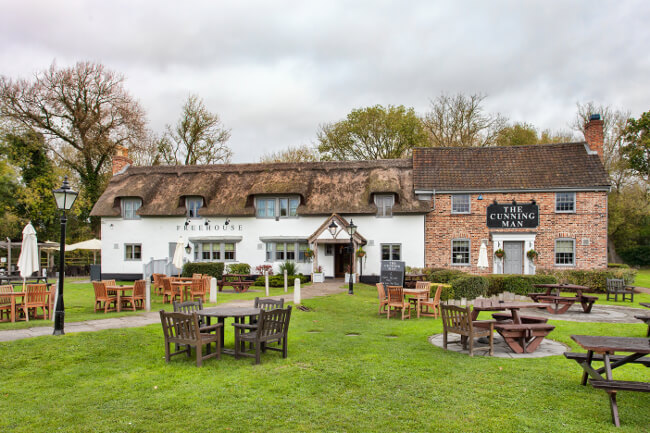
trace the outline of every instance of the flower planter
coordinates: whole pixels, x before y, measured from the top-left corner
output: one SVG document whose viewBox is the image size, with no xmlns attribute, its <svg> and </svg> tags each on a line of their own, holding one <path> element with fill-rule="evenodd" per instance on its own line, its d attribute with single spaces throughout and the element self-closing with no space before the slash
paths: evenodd
<svg viewBox="0 0 650 433">
<path fill-rule="evenodd" d="M 312 282 L 315 283 L 323 283 L 324 281 L 324 273 L 320 272 L 318 273 L 313 273 L 312 276 Z"/>
</svg>

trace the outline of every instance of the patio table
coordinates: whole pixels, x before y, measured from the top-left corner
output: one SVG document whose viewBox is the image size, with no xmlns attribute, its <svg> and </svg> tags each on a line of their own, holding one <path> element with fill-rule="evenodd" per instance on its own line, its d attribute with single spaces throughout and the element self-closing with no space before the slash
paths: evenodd
<svg viewBox="0 0 650 433">
<path fill-rule="evenodd" d="M 187 290 L 191 288 L 193 283 L 193 279 L 176 279 L 171 281 L 172 286 L 180 288 L 182 302 L 185 302 L 187 295 Z"/>
<path fill-rule="evenodd" d="M 17 315 L 16 308 L 17 304 L 16 299 L 20 297 L 23 302 L 26 294 L 26 291 L 14 291 L 14 292 L 1 293 L 1 297 L 7 297 L 11 298 L 10 320 L 13 324 L 16 320 Z M 48 287 L 48 304 L 49 308 L 48 310 L 50 317 L 53 313 L 53 298 L 52 283 L 47 283 Z"/>
<path fill-rule="evenodd" d="M 123 292 L 131 290 L 135 289 L 133 285 L 120 285 L 122 286 L 116 285 L 107 285 L 106 288 L 107 291 L 115 291 L 117 294 L 117 312 L 121 312 L 122 307 L 121 298 L 123 294 Z"/>
<path fill-rule="evenodd" d="M 584 313 L 590 313 L 593 305 L 598 298 L 594 296 L 583 295 L 586 292 L 593 292 L 593 290 L 585 286 L 569 284 L 535 284 L 534 287 L 547 289 L 544 293 L 529 293 L 528 296 L 536 302 L 546 302 L 550 304 L 547 308 L 548 312 L 552 314 L 563 314 L 576 302 L 580 302 L 583 309 Z M 575 292 L 577 296 L 573 297 L 560 296 L 560 291 L 571 292 Z M 551 293 L 555 290 L 555 294 Z"/>
<path fill-rule="evenodd" d="M 413 296 L 416 301 L 417 305 L 416 304 L 417 310 L 417 318 L 421 317 L 420 316 L 420 307 L 422 296 L 423 294 L 427 294 L 427 298 L 430 291 L 430 289 L 403 288 L 403 292 L 404 296 L 409 295 Z"/>
<path fill-rule="evenodd" d="M 244 323 L 247 316 L 250 324 L 252 319 L 260 314 L 261 309 L 252 307 L 213 307 L 197 311 L 199 312 L 196 313 L 205 318 L 206 325 L 210 326 L 212 317 L 217 318 L 218 322 L 223 325 L 227 317 L 233 317 L 235 323 Z M 224 331 L 225 325 L 220 328 L 219 332 L 221 333 L 221 344 L 224 345 Z M 222 348 L 222 353 L 234 355 L 234 350 Z"/>
</svg>

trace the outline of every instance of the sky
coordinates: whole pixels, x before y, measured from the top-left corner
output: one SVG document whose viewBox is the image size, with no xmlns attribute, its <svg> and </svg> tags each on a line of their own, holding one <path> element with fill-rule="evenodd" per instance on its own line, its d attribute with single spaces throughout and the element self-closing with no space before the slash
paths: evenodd
<svg viewBox="0 0 650 433">
<path fill-rule="evenodd" d="M 319 125 L 342 120 L 353 109 L 379 104 L 405 105 L 424 115 L 433 99 L 443 93 L 485 94 L 484 110 L 535 125 L 538 129 L 567 130 L 576 113 L 576 103 L 594 102 L 629 111 L 633 118 L 650 109 L 650 1 L 630 1 L 432 1 L 245 1 L 158 1 L 0 0 L 0 75 L 29 79 L 52 64 L 64 67 L 89 59 L 124 75 L 126 89 L 144 107 L 151 130 L 160 133 L 179 118 L 181 106 L 191 92 L 200 96 L 209 110 L 218 114 L 231 133 L 229 144 L 234 153 L 233 162 L 255 162 L 266 153 L 315 142 Z"/>
</svg>

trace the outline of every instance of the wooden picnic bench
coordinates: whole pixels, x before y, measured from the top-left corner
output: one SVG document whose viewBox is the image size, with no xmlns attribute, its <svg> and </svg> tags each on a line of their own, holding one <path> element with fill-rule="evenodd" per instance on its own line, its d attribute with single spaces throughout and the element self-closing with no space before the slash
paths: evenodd
<svg viewBox="0 0 650 433">
<path fill-rule="evenodd" d="M 522 323 L 526 324 L 531 323 L 547 323 L 548 319 L 547 318 L 524 315 L 519 314 L 519 319 Z M 492 317 L 499 322 L 506 322 L 508 321 L 512 322 L 512 313 L 492 313 Z"/>
<path fill-rule="evenodd" d="M 599 297 L 586 295 L 582 292 L 591 292 L 592 290 L 585 286 L 566 284 L 538 284 L 534 286 L 540 288 L 545 288 L 547 292 L 539 293 L 529 293 L 528 295 L 533 301 L 545 303 L 549 304 L 547 311 L 552 314 L 563 314 L 576 302 L 580 303 L 585 313 L 590 313 L 594 304 Z M 561 296 L 559 291 L 567 291 L 576 292 L 576 296 Z"/>
<path fill-rule="evenodd" d="M 223 290 L 223 286 L 231 286 L 237 293 L 246 292 L 254 283 L 254 281 L 245 279 L 251 276 L 244 274 L 223 274 L 222 279 L 217 282 L 219 292 Z"/>
</svg>

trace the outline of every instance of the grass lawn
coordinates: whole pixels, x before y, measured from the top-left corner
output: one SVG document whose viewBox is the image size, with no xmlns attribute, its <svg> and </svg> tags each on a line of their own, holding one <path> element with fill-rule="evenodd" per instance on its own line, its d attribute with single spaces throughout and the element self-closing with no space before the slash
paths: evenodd
<svg viewBox="0 0 650 433">
<path fill-rule="evenodd" d="M 637 272 L 637 274 L 635 280 L 634 285 L 643 287 L 650 288 L 650 269 L 642 269 Z"/>
<path fill-rule="evenodd" d="M 376 288 L 357 284 L 354 297 L 344 294 L 304 301 L 312 312 L 292 311 L 288 359 L 273 351 L 263 355 L 260 366 L 225 355 L 221 361 L 208 360 L 201 369 L 195 367 L 194 358 L 175 357 L 169 365 L 164 362 L 161 325 L 53 337 L 48 336 L 0 344 L 0 432 L 190 432 L 203 431 L 258 432 L 317 431 L 342 432 L 456 431 L 489 432 L 588 432 L 597 431 L 650 432 L 650 394 L 623 392 L 618 396 L 622 427 L 616 430 L 611 423 L 608 400 L 604 392 L 580 385 L 581 370 L 577 364 L 561 356 L 516 360 L 465 356 L 429 345 L 426 337 L 442 331 L 440 319 L 426 318 L 403 321 L 377 316 Z M 569 335 L 574 334 L 644 336 L 646 327 L 642 324 L 591 324 L 555 320 L 551 337 L 577 350 Z M 648 368 L 629 365 L 615 371 L 615 378 L 648 381 Z M 233 343 L 232 327 L 227 323 L 226 346 Z"/>
</svg>

